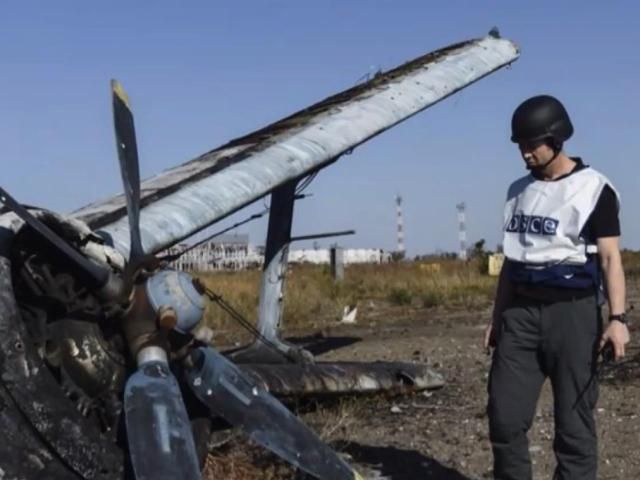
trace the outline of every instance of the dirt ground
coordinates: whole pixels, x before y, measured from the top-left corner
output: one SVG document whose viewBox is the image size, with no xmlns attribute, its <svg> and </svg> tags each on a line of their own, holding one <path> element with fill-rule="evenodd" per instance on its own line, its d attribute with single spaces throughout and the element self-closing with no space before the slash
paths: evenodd
<svg viewBox="0 0 640 480">
<path fill-rule="evenodd" d="M 446 384 L 443 389 L 400 397 L 380 396 L 348 400 L 332 405 L 322 405 L 317 410 L 302 414 L 304 421 L 320 434 L 367 478 L 401 480 L 413 479 L 460 480 L 492 478 L 492 461 L 485 410 L 487 376 L 490 360 L 481 347 L 481 336 L 491 311 L 488 307 L 474 311 L 448 311 L 441 309 L 414 310 L 401 307 L 366 308 L 355 326 L 335 326 L 325 331 L 325 335 L 352 338 L 356 343 L 322 354 L 321 360 L 348 360 L 369 361 L 382 360 L 426 362 L 445 376 Z M 640 457 L 636 453 L 640 444 L 640 419 L 637 406 L 640 402 L 640 318 L 638 310 L 631 310 L 632 339 L 626 359 L 618 365 L 603 370 L 596 416 L 599 435 L 599 479 L 623 479 L 640 478 Z M 233 478 L 278 479 L 295 478 L 293 471 L 270 456 L 241 442 L 232 442 L 210 457 L 209 472 L 212 478 Z M 550 389 L 545 384 L 530 436 L 530 447 L 535 479 L 551 479 L 555 463 L 552 449 L 553 417 Z M 631 304 L 640 301 L 637 285 L 632 285 Z M 250 455 L 250 466 L 241 455 Z M 300 336 L 306 332 L 286 332 Z"/>
</svg>

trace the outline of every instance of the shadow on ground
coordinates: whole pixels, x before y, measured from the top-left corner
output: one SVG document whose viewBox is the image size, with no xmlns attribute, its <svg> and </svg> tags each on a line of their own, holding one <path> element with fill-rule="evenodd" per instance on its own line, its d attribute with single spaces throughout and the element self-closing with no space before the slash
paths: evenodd
<svg viewBox="0 0 640 480">
<path fill-rule="evenodd" d="M 391 447 L 379 447 L 363 445 L 355 443 L 350 443 L 339 450 L 347 453 L 353 457 L 353 462 L 363 465 L 377 472 L 379 477 L 391 480 L 417 480 L 421 479 L 438 480 L 472 480 L 455 469 L 443 465 L 436 460 L 428 457 L 414 450 L 404 450 Z"/>
<path fill-rule="evenodd" d="M 306 349 L 314 355 L 317 356 L 331 351 L 340 349 L 362 341 L 362 338 L 356 337 L 327 337 L 316 335 L 309 335 L 311 336 L 299 337 L 292 337 L 286 338 L 286 341 L 302 347 Z"/>
<path fill-rule="evenodd" d="M 640 375 L 640 353 L 631 354 L 632 351 L 637 349 L 630 345 L 627 349 L 625 358 L 616 362 L 612 361 L 605 364 L 600 363 L 599 368 L 599 376 L 601 384 L 620 385 L 636 381 Z"/>
</svg>

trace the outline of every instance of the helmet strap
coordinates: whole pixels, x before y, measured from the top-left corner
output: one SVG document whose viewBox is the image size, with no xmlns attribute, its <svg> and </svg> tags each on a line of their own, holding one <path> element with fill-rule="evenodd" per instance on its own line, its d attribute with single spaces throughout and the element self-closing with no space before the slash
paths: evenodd
<svg viewBox="0 0 640 480">
<path fill-rule="evenodd" d="M 551 159 L 550 159 L 543 165 L 538 168 L 543 169 L 545 168 L 553 162 L 558 156 L 560 152 L 561 151 L 554 148 L 554 154 Z"/>
<path fill-rule="evenodd" d="M 548 144 L 553 151 L 553 156 L 547 162 L 542 165 L 535 167 L 536 171 L 540 172 L 550 165 L 559 155 L 562 150 L 562 144 L 553 138 L 548 139 Z"/>
</svg>

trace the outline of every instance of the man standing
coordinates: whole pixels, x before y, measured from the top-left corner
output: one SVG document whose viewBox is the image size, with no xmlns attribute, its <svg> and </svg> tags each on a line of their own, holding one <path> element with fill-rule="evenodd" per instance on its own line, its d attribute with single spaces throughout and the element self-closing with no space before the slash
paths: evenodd
<svg viewBox="0 0 640 480">
<path fill-rule="evenodd" d="M 557 461 L 554 479 L 569 480 L 595 480 L 597 467 L 597 440 L 593 412 L 597 399 L 597 357 L 602 348 L 612 348 L 615 359 L 623 358 L 629 338 L 625 315 L 625 282 L 619 247 L 618 195 L 608 179 L 576 157 L 568 157 L 563 150 L 563 143 L 573 135 L 573 126 L 563 105 L 555 98 L 546 95 L 529 98 L 515 110 L 512 120 L 512 141 L 518 145 L 529 174 L 513 183 L 509 189 L 504 214 L 504 246 L 505 262 L 498 284 L 493 319 L 485 334 L 485 348 L 495 347 L 489 381 L 488 417 L 494 458 L 494 477 L 501 480 L 524 480 L 532 478 L 527 435 L 532 422 L 541 388 L 546 378 L 550 379 L 554 400 L 555 437 L 553 446 Z M 603 332 L 599 300 L 604 292 L 608 300 L 609 322 Z"/>
</svg>

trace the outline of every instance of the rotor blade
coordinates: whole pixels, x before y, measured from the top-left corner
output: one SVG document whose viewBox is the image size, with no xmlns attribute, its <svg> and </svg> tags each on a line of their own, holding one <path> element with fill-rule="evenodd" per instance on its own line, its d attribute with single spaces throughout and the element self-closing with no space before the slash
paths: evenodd
<svg viewBox="0 0 640 480">
<path fill-rule="evenodd" d="M 159 361 L 152 361 L 142 365 L 128 380 L 125 389 L 125 417 L 129 448 L 132 463 L 137 480 L 193 480 L 201 478 L 199 464 L 190 423 L 179 387 L 167 364 Z"/>
<path fill-rule="evenodd" d="M 519 47 L 507 39 L 489 35 L 483 38 L 455 44 L 419 57 L 353 88 L 327 98 L 277 122 L 212 150 L 184 164 L 168 169 L 144 182 L 142 190 L 145 214 L 141 219 L 146 253 L 157 252 L 177 243 L 270 193 L 287 181 L 305 176 L 329 165 L 339 157 L 378 135 L 518 59 Z M 73 213 L 75 217 L 110 235 L 117 250 L 126 254 L 130 250 L 122 197 L 114 197 L 87 206 Z"/>
<path fill-rule="evenodd" d="M 28 225 L 46 242 L 75 266 L 78 271 L 86 277 L 86 280 L 92 283 L 91 287 L 98 288 L 103 287 L 107 282 L 109 278 L 109 271 L 86 258 L 76 250 L 68 243 L 41 221 L 35 217 L 24 207 L 13 198 L 10 194 L 0 187 L 0 200 L 4 205 L 10 209 Z"/>
<path fill-rule="evenodd" d="M 128 97 L 121 84 L 116 80 L 111 80 L 113 103 L 114 125 L 119 162 L 126 200 L 130 235 L 130 242 L 129 263 L 136 262 L 144 255 L 140 232 L 140 185 L 139 164 L 134 119 L 129 104 Z"/>
<path fill-rule="evenodd" d="M 186 373 L 190 385 L 197 397 L 215 413 L 231 424 L 240 428 L 253 440 L 281 457 L 291 464 L 320 479 L 344 480 L 361 479 L 359 475 L 292 413 L 262 387 L 257 384 L 234 364 L 211 348 L 200 348 L 191 352 L 195 367 Z"/>
</svg>

